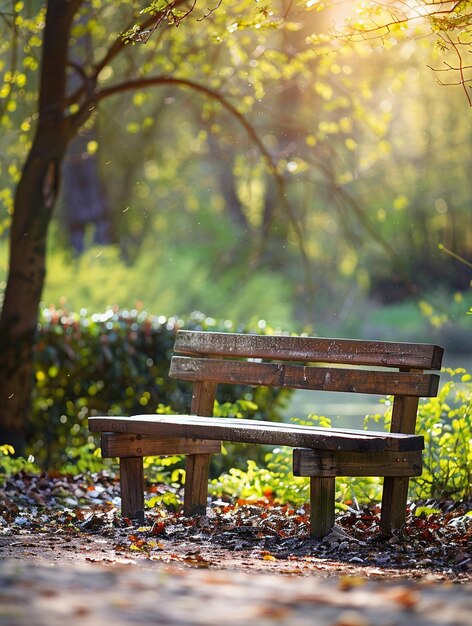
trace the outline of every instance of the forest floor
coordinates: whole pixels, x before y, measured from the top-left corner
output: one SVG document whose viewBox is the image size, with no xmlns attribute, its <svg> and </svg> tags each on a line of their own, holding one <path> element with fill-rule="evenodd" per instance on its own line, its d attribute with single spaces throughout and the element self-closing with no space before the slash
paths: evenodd
<svg viewBox="0 0 472 626">
<path fill-rule="evenodd" d="M 350 509 L 338 515 L 335 530 L 322 541 L 309 538 L 307 509 L 276 505 L 271 501 L 247 502 L 215 502 L 204 517 L 190 519 L 162 510 L 150 511 L 142 527 L 120 517 L 117 508 L 119 501 L 116 481 L 102 474 L 91 484 L 80 476 L 18 474 L 8 479 L 0 490 L 0 626 L 34 626 L 77 625 L 85 619 L 90 626 L 105 624 L 235 625 L 251 623 L 324 626 L 466 625 L 472 626 L 472 503 L 428 502 L 420 512 L 412 505 L 404 529 L 391 538 L 382 537 L 378 530 L 379 512 L 377 507 Z"/>
</svg>

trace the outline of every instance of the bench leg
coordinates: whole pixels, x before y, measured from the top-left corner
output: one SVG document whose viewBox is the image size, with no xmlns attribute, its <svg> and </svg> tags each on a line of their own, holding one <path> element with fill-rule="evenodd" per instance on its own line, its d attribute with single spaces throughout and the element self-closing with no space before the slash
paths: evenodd
<svg viewBox="0 0 472 626">
<path fill-rule="evenodd" d="M 122 516 L 142 522 L 144 521 L 144 488 L 143 457 L 120 457 L 121 503 Z"/>
<path fill-rule="evenodd" d="M 310 497 L 311 511 L 310 515 L 311 529 L 311 536 L 317 539 L 321 539 L 331 531 L 334 525 L 335 515 L 335 477 L 310 477 Z"/>
<path fill-rule="evenodd" d="M 186 473 L 184 497 L 184 516 L 205 515 L 206 511 L 208 494 L 208 485 L 209 469 L 211 454 L 186 455 Z"/>
<path fill-rule="evenodd" d="M 380 525 L 383 532 L 388 535 L 391 535 L 393 530 L 401 528 L 405 522 L 406 514 L 406 508 L 409 478 L 407 477 L 385 477 L 384 479 Z"/>
<path fill-rule="evenodd" d="M 383 532 L 388 535 L 391 535 L 393 530 L 401 528 L 405 522 L 409 477 L 385 477 L 384 479 L 380 525 Z M 393 407 L 392 416 L 391 432 L 404 433 L 415 433 L 418 404 L 419 399 L 416 397 L 404 396 L 395 396 Z M 409 371 L 408 368 L 401 368 L 400 371 Z"/>
</svg>

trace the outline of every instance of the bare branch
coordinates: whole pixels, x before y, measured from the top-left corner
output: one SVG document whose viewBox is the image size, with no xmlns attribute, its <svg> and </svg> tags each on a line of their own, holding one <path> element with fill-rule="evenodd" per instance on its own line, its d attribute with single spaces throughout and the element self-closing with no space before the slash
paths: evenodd
<svg viewBox="0 0 472 626">
<path fill-rule="evenodd" d="M 222 0 L 218 0 L 217 5 L 214 7 L 209 9 L 207 13 L 202 17 L 201 18 L 197 18 L 197 21 L 202 21 L 207 18 L 221 6 L 222 2 Z"/>
<path fill-rule="evenodd" d="M 439 249 L 453 258 L 461 262 L 467 266 L 468 267 L 472 269 L 472 263 L 468 261 L 459 255 L 445 247 L 443 244 L 439 244 L 438 247 Z"/>
<path fill-rule="evenodd" d="M 180 22 L 188 16 L 194 9 L 196 5 L 196 0 L 194 0 L 193 4 L 192 5 L 186 13 L 179 17 L 176 23 L 176 26 L 179 26 Z M 214 9 L 210 11 L 212 12 Z"/>
<path fill-rule="evenodd" d="M 458 72 L 459 76 L 458 82 L 444 83 L 438 79 L 438 84 L 456 84 L 462 86 L 469 105 L 472 107 L 472 101 L 466 85 L 471 81 L 465 74 L 472 69 L 470 65 L 465 65 L 462 56 L 464 49 L 472 53 L 472 44 L 462 39 L 462 31 L 472 28 L 472 3 L 461 0 L 432 1 L 428 0 L 393 0 L 389 3 L 381 1 L 368 3 L 367 8 L 372 7 L 372 12 L 367 14 L 370 21 L 366 26 L 358 26 L 348 23 L 345 30 L 337 31 L 333 33 L 340 41 L 350 42 L 369 41 L 376 40 L 383 42 L 388 35 L 395 35 L 394 31 L 401 27 L 406 27 L 420 20 L 430 24 L 431 33 L 439 38 L 437 44 L 443 52 L 450 51 L 455 53 L 458 61 L 457 67 L 445 62 L 445 67 L 438 70 L 430 68 L 434 71 L 447 71 Z M 380 24 L 375 13 L 378 7 L 385 18 Z"/>
<path fill-rule="evenodd" d="M 458 58 L 459 65 L 460 81 L 464 92 L 470 106 L 472 107 L 472 100 L 470 95 L 466 87 L 466 82 L 464 75 L 464 69 L 462 57 L 459 50 L 455 44 L 447 34 L 447 37 Z"/>
</svg>

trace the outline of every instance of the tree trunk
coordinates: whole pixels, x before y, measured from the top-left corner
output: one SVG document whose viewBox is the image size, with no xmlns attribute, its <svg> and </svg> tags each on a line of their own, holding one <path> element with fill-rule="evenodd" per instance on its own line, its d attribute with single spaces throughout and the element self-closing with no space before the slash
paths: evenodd
<svg viewBox="0 0 472 626">
<path fill-rule="evenodd" d="M 85 248 L 85 239 L 87 226 L 93 226 L 94 230 L 92 240 L 95 245 L 108 245 L 112 242 L 111 213 L 104 188 L 100 179 L 99 161 L 96 155 L 87 154 L 87 146 L 88 142 L 96 139 L 97 135 L 96 129 L 94 128 L 85 132 L 81 132 L 70 145 L 65 158 L 62 171 L 65 218 L 71 246 L 78 253 L 82 253 Z"/>
<path fill-rule="evenodd" d="M 226 207 L 229 214 L 230 218 L 237 229 L 241 231 L 243 237 L 248 238 L 250 229 L 235 187 L 235 180 L 233 171 L 234 159 L 234 152 L 222 146 L 220 138 L 216 137 L 209 129 L 208 132 L 207 143 L 209 150 L 209 155 L 212 161 L 212 166 L 220 191 L 224 198 Z"/>
<path fill-rule="evenodd" d="M 67 126 L 64 115 L 65 106 L 67 55 L 70 26 L 82 0 L 49 0 L 47 9 L 42 50 L 42 59 L 39 96 L 39 114 L 36 134 L 16 191 L 14 210 L 10 235 L 10 254 L 9 273 L 0 320 L 0 401 L 2 409 L 0 413 L 0 443 L 11 443 L 19 454 L 24 451 L 33 385 L 33 353 L 40 300 L 44 283 L 46 262 L 46 237 L 59 186 L 59 175 L 68 139 Z"/>
</svg>

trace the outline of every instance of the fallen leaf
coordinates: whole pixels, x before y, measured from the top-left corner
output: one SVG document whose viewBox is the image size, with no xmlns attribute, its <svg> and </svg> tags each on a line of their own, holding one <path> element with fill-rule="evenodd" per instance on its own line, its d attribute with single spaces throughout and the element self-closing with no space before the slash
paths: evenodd
<svg viewBox="0 0 472 626">
<path fill-rule="evenodd" d="M 339 581 L 339 589 L 342 591 L 348 591 L 356 587 L 364 585 L 366 581 L 362 578 L 357 576 L 342 576 Z"/>
</svg>

